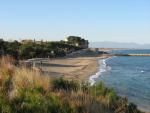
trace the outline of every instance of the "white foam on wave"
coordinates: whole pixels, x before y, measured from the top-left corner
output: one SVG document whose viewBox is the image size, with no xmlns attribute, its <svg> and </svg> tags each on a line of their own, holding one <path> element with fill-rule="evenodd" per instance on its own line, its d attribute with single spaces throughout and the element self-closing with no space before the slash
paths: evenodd
<svg viewBox="0 0 150 113">
<path fill-rule="evenodd" d="M 144 70 L 141 70 L 141 73 L 144 73 Z"/>
<path fill-rule="evenodd" d="M 100 77 L 99 76 L 104 72 L 106 72 L 106 71 L 111 69 L 110 65 L 109 67 L 108 65 L 107 67 L 106 60 L 110 59 L 108 57 L 107 59 L 103 59 L 99 60 L 99 64 L 100 66 L 99 70 L 96 74 L 89 77 L 89 82 L 92 86 L 93 85 L 96 83 L 96 79 Z"/>
</svg>

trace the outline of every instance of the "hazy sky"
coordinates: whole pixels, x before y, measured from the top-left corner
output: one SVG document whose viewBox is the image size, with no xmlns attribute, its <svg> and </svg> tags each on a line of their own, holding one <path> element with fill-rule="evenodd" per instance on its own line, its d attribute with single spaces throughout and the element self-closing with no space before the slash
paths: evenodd
<svg viewBox="0 0 150 113">
<path fill-rule="evenodd" d="M 18 40 L 26 38 L 50 40 L 59 40 L 69 35 L 75 35 L 83 37 L 91 41 L 106 41 L 127 42 L 150 43 L 150 0 L 0 0 L 0 38 L 7 39 L 16 39 Z"/>
</svg>

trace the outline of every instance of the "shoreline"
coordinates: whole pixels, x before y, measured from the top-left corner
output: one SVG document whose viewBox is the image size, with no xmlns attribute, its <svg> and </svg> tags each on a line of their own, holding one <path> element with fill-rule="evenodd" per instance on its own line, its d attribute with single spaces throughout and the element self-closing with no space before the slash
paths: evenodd
<svg viewBox="0 0 150 113">
<path fill-rule="evenodd" d="M 112 58 L 113 56 L 110 57 L 110 56 L 105 58 L 101 58 L 101 59 L 99 59 L 101 62 L 99 62 L 99 70 L 95 73 L 96 74 L 91 76 L 92 79 L 96 79 L 102 75 L 103 72 L 107 71 L 107 67 L 105 67 L 107 64 L 105 64 L 107 59 L 108 60 L 109 58 Z M 140 110 L 141 112 L 143 112 L 143 113 L 150 113 L 150 111 L 147 109 L 146 108 L 139 106 L 136 104 L 138 109 Z M 106 68 L 106 70 L 103 70 L 103 67 L 100 66 L 106 65 L 104 67 Z M 95 80 L 94 83 L 91 84 L 91 85 L 94 85 L 96 82 Z M 122 96 L 119 96 L 116 91 L 116 94 L 120 97 L 122 98 Z M 128 98 L 128 97 L 125 97 Z M 105 63 L 104 62 L 105 62 Z M 89 78 L 90 79 L 90 78 Z M 93 81 L 92 82 L 93 82 Z M 105 84 L 105 83 L 104 84 Z M 108 87 L 109 88 L 109 87 Z"/>
<path fill-rule="evenodd" d="M 57 59 L 53 60 L 43 63 L 44 67 L 42 67 L 42 69 L 47 75 L 51 76 L 66 77 L 64 78 L 75 80 L 81 82 L 85 81 L 89 81 L 89 78 L 93 75 L 95 75 L 95 73 L 99 72 L 100 66 L 99 60 L 104 59 L 110 58 L 109 57 L 109 56 L 104 55 L 106 56 L 90 57 L 83 57 L 71 58 Z"/>
<path fill-rule="evenodd" d="M 78 82 L 88 81 L 90 76 L 93 75 L 99 71 L 100 64 L 98 63 L 99 59 L 102 59 L 110 57 L 110 55 L 108 54 L 102 54 L 95 51 L 89 49 L 85 49 L 85 50 L 73 52 L 74 53 L 69 54 L 65 57 L 53 59 L 42 59 L 44 58 L 39 59 L 35 58 L 27 60 L 26 62 L 33 64 L 33 68 L 39 68 L 36 70 L 41 70 L 45 76 L 46 75 L 47 75 L 51 77 L 66 77 L 64 78 L 80 81 Z"/>
<path fill-rule="evenodd" d="M 99 66 L 98 64 L 98 69 L 96 73 L 95 74 L 90 76 L 89 79 L 90 84 L 93 85 L 96 83 L 96 80 L 94 80 L 100 77 L 102 73 L 106 71 L 110 69 L 110 66 L 109 69 L 108 68 L 106 63 L 106 59 L 107 60 L 111 58 L 113 57 L 103 57 L 105 58 L 99 58 L 98 61 Z"/>
<path fill-rule="evenodd" d="M 45 73 L 47 75 L 53 77 L 62 77 L 73 80 L 81 82 L 85 81 L 89 81 L 91 77 L 93 79 L 94 79 L 98 78 L 101 74 L 103 72 L 100 72 L 102 64 L 101 65 L 101 61 L 110 58 L 114 56 L 106 55 L 99 55 L 97 56 L 93 55 L 87 56 L 69 57 L 54 59 L 46 61 L 44 61 L 42 65 L 42 69 Z M 146 111 L 142 109 L 141 109 L 138 107 L 141 111 Z M 147 113 L 149 112 L 144 112 Z M 95 84 L 95 81 L 94 82 Z"/>
</svg>

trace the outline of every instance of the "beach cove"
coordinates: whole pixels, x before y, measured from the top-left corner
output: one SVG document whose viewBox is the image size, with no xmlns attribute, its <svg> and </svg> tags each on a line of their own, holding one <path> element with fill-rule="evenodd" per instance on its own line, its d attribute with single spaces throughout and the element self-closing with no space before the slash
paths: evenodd
<svg viewBox="0 0 150 113">
<path fill-rule="evenodd" d="M 104 59 L 109 57 L 109 55 L 96 54 L 95 52 L 90 52 L 90 55 L 89 53 L 85 55 L 76 55 L 72 57 L 59 58 L 51 59 L 44 61 L 42 61 L 42 67 L 40 60 L 36 61 L 36 67 L 41 68 L 43 72 L 44 73 L 49 76 L 54 77 L 64 77 L 68 79 L 71 79 L 76 80 L 80 82 L 87 81 L 89 81 L 89 77 L 91 77 L 91 75 L 95 75 L 99 70 L 100 63 L 99 62 L 100 59 Z"/>
<path fill-rule="evenodd" d="M 87 53 L 84 55 L 79 54 L 77 55 L 73 55 L 72 57 L 68 57 L 52 59 L 49 60 L 44 62 L 43 60 L 42 65 L 42 70 L 46 75 L 56 77 L 63 77 L 68 79 L 75 80 L 81 82 L 87 81 L 92 85 L 94 85 L 96 82 L 103 81 L 104 84 L 106 84 L 106 86 L 110 88 L 114 88 L 117 93 L 119 96 L 128 98 L 129 95 L 122 95 L 120 89 L 119 91 L 115 88 L 118 88 L 118 86 L 113 86 L 113 84 L 108 84 L 112 82 L 105 81 L 105 75 L 108 76 L 107 74 L 109 74 L 109 76 L 113 75 L 109 73 L 114 68 L 107 62 L 115 58 L 119 58 L 117 57 L 112 57 L 111 55 L 107 54 L 95 54 L 95 52 L 91 52 L 93 53 Z M 138 105 L 138 108 L 142 110 L 142 111 L 148 111 L 147 109 L 145 110 L 142 106 L 142 108 Z M 117 79 L 113 82 L 117 83 L 119 79 L 116 77 L 113 78 Z M 131 100 L 131 98 L 129 98 L 129 102 L 133 102 L 134 104 L 134 101 Z M 114 79 L 110 78 L 108 80 L 110 81 Z M 122 56 L 121 58 L 127 58 Z M 133 58 L 131 57 L 126 57 L 129 58 Z M 142 70 L 141 73 L 144 73 Z M 115 63 L 117 63 L 118 59 Z M 135 102 L 136 104 L 138 104 L 138 103 Z M 121 72 L 120 75 L 122 75 Z M 137 57 L 140 58 L 142 57 Z M 119 86 L 121 86 L 120 84 Z M 127 92 L 129 92 L 128 90 Z M 131 90 L 130 92 L 132 92 Z M 40 65 L 39 66 L 40 68 Z"/>
</svg>

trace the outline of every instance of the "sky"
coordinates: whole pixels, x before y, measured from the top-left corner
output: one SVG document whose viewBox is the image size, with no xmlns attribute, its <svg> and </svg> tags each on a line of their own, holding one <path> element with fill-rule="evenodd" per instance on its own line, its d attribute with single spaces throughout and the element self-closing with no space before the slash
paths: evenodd
<svg viewBox="0 0 150 113">
<path fill-rule="evenodd" d="M 150 43 L 150 0 L 0 0 L 0 38 L 3 38 L 5 40 L 10 40 L 35 39 L 39 40 L 43 39 L 44 40 L 62 40 L 69 35 L 80 36 L 92 42 L 108 41 L 119 42 L 129 42 L 142 43 L 140 44 L 146 43 Z"/>
</svg>

